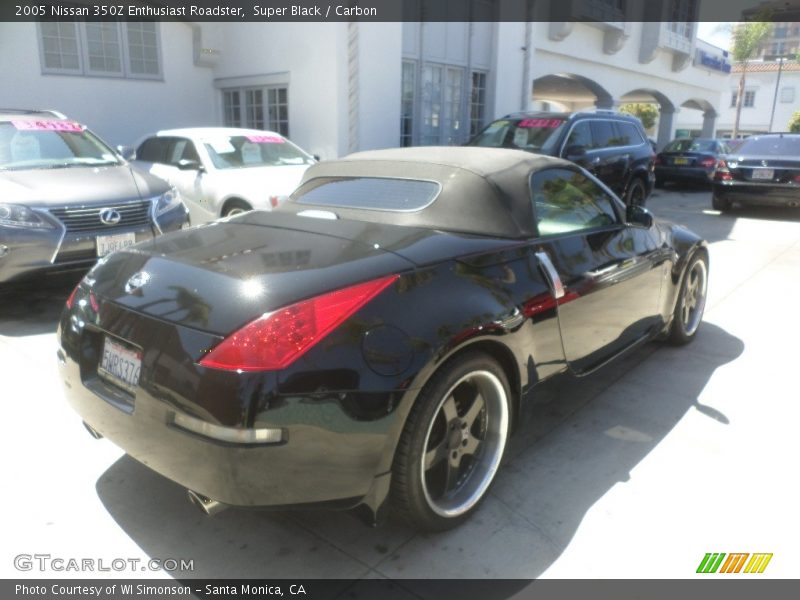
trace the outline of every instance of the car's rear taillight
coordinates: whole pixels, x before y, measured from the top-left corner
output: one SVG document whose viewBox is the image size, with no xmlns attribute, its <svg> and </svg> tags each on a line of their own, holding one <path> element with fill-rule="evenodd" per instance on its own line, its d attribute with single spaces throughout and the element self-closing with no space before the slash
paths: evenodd
<svg viewBox="0 0 800 600">
<path fill-rule="evenodd" d="M 793 177 L 793 181 L 796 183 L 800 184 L 800 175 L 796 175 Z"/>
<path fill-rule="evenodd" d="M 287 367 L 382 291 L 399 278 L 398 274 L 385 277 L 314 297 L 263 315 L 227 337 L 199 361 L 202 366 L 216 369 L 250 371 L 275 370 Z"/>
<path fill-rule="evenodd" d="M 73 307 L 77 293 L 80 287 L 80 284 L 77 284 L 73 290 L 70 294 L 66 301 L 66 307 L 71 310 Z"/>
<path fill-rule="evenodd" d="M 715 159 L 710 157 L 708 157 L 700 160 L 699 165 L 705 168 L 710 168 L 715 166 Z"/>
<path fill-rule="evenodd" d="M 721 159 L 717 162 L 714 174 L 714 179 L 720 181 L 729 181 L 733 179 L 733 177 L 728 168 L 727 163 Z"/>
<path fill-rule="evenodd" d="M 279 197 L 275 195 L 273 195 L 269 197 L 270 204 L 272 208 L 276 208 L 278 206 L 279 202 Z"/>
</svg>

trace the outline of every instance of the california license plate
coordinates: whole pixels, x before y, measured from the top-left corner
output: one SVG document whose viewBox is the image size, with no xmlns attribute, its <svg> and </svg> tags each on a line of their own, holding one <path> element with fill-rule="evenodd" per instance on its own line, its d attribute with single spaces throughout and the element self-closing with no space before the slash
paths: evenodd
<svg viewBox="0 0 800 600">
<path fill-rule="evenodd" d="M 673 163 L 673 164 L 678 165 L 688 165 L 689 163 L 689 159 L 680 157 L 678 158 L 674 158 Z"/>
<path fill-rule="evenodd" d="M 774 178 L 774 169 L 753 169 L 751 179 L 771 180 Z"/>
<path fill-rule="evenodd" d="M 120 250 L 135 244 L 136 241 L 135 232 L 112 235 L 101 235 L 96 237 L 97 254 L 100 258 L 115 251 Z"/>
<path fill-rule="evenodd" d="M 141 367 L 141 352 L 125 346 L 106 337 L 104 343 L 100 363 L 98 367 L 98 373 L 107 380 L 131 392 L 138 386 Z"/>
</svg>

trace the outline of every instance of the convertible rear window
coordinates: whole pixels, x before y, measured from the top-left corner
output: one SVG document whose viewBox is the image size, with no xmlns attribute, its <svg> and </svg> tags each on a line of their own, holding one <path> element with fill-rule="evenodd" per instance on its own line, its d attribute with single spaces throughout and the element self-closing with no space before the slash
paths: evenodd
<svg viewBox="0 0 800 600">
<path fill-rule="evenodd" d="M 409 212 L 421 210 L 431 204 L 439 193 L 440 187 L 437 182 L 419 180 L 387 178 L 353 177 L 351 178 L 315 178 L 302 185 L 292 196 L 293 201 L 300 204 L 396 212 Z"/>
</svg>

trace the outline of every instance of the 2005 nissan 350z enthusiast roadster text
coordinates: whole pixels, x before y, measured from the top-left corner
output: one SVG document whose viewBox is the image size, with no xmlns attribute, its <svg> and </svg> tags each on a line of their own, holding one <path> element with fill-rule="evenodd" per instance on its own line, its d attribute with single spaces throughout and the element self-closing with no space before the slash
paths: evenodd
<svg viewBox="0 0 800 600">
<path fill-rule="evenodd" d="M 224 506 L 357 508 L 375 523 L 391 508 L 420 530 L 445 530 L 468 519 L 488 493 L 521 412 L 531 403 L 539 383 L 562 372 L 585 375 L 642 342 L 659 336 L 681 345 L 693 339 L 702 318 L 708 278 L 707 243 L 682 226 L 658 222 L 641 206 L 627 207 L 604 186 L 574 163 L 515 150 L 451 147 L 371 151 L 313 165 L 289 200 L 273 212 L 254 211 L 131 246 L 102 258 L 72 293 L 59 323 L 59 359 L 67 397 L 94 436 L 106 436 L 139 461 L 188 489 L 191 500 L 209 514 Z"/>
</svg>

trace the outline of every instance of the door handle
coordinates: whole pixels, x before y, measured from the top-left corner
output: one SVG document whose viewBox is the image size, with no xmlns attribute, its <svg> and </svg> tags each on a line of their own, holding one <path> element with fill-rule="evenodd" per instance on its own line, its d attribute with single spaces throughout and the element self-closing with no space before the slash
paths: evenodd
<svg viewBox="0 0 800 600">
<path fill-rule="evenodd" d="M 564 287 L 560 277 L 547 253 L 543 251 L 539 251 L 534 253 L 539 261 L 550 284 L 556 301 L 565 295 Z"/>
</svg>

